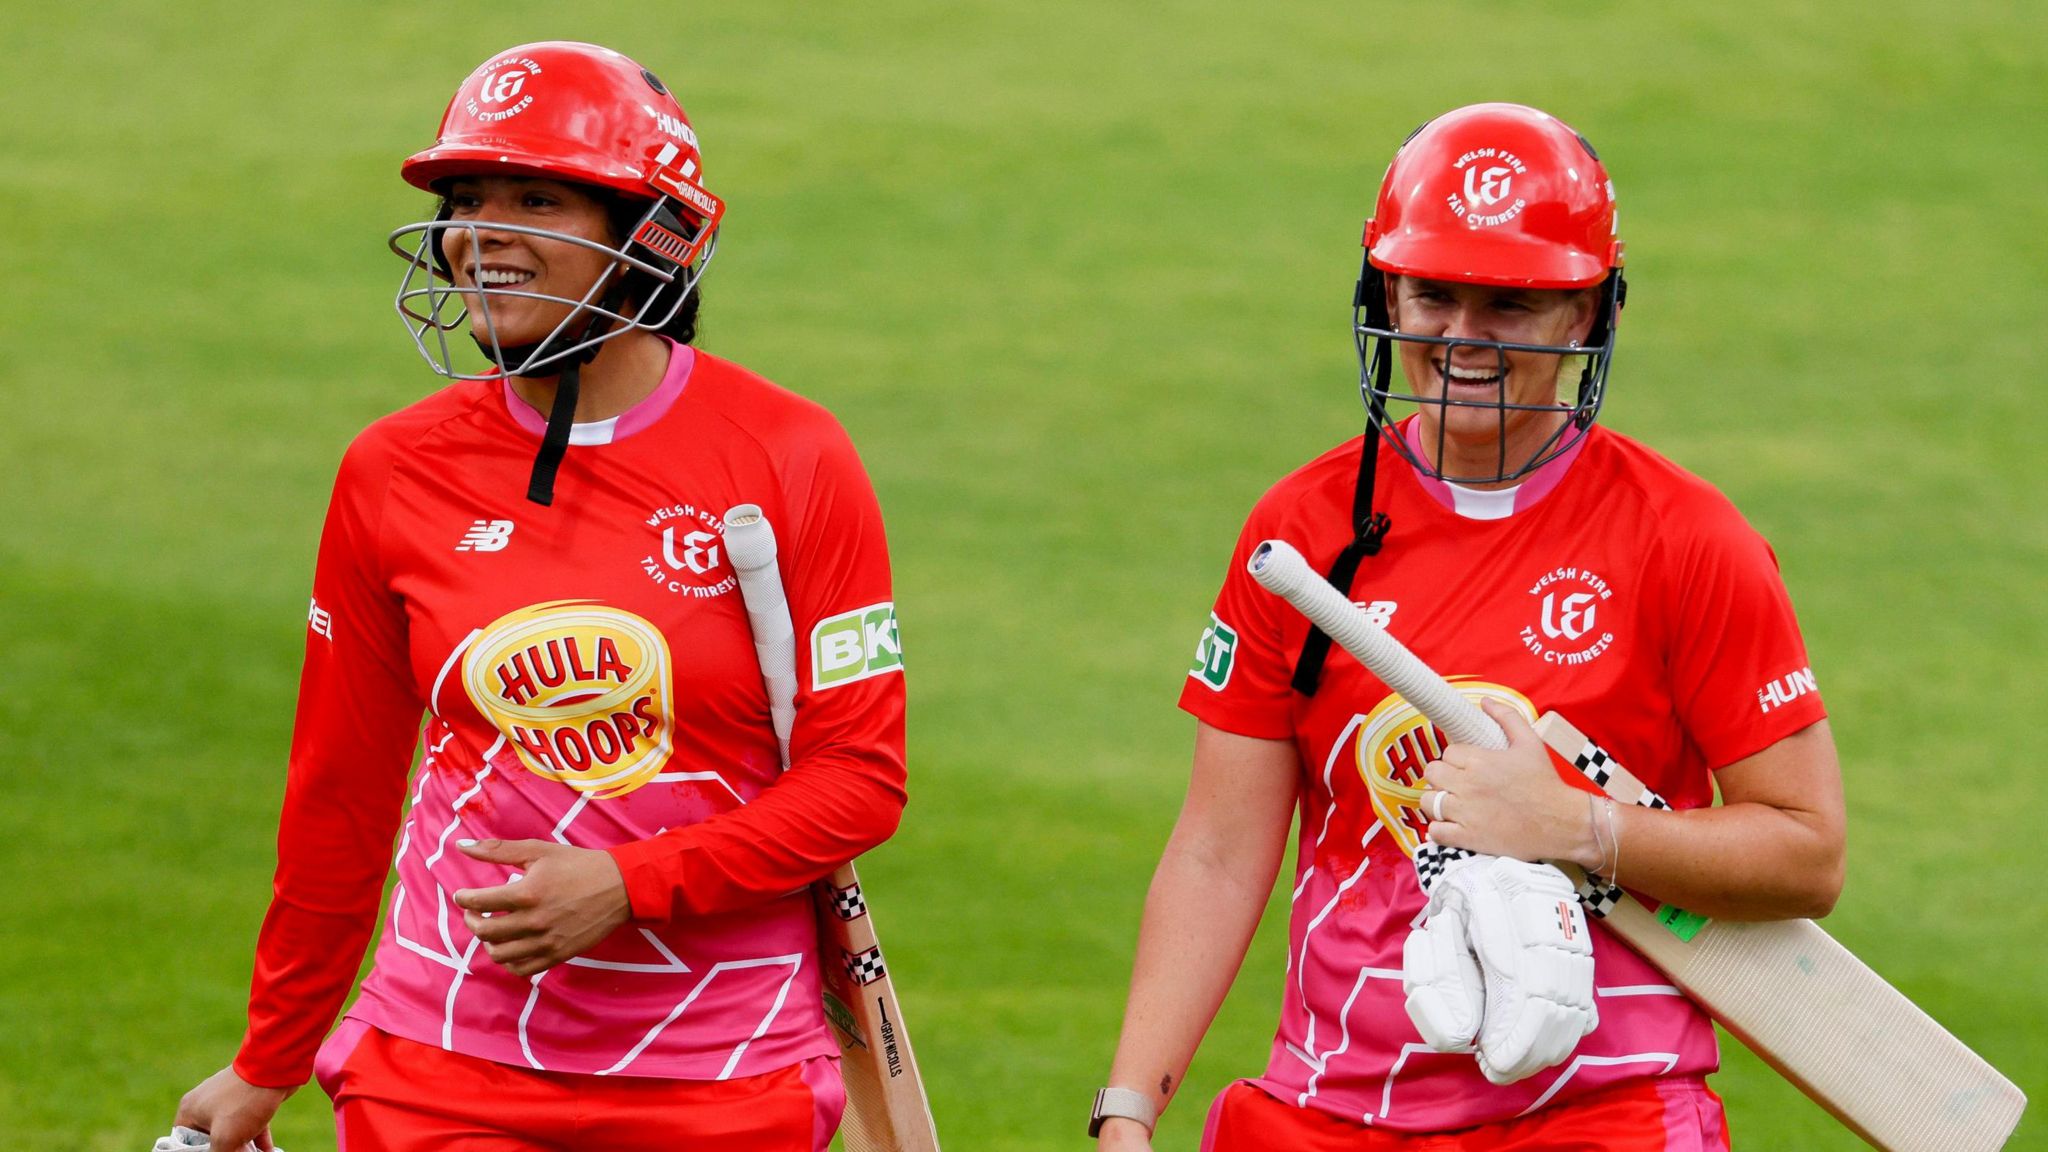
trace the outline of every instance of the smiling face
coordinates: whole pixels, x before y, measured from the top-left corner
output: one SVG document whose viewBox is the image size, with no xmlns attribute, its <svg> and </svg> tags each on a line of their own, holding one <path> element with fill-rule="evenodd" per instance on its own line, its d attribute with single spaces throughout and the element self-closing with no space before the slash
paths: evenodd
<svg viewBox="0 0 2048 1152">
<path fill-rule="evenodd" d="M 544 230 L 611 248 L 616 244 L 605 203 L 575 183 L 513 176 L 455 177 L 444 191 L 450 222 L 476 227 L 449 227 L 441 232 L 441 247 L 456 289 L 462 293 L 474 337 L 488 349 L 494 338 L 505 349 L 538 343 L 555 330 L 579 300 L 601 301 L 605 290 L 592 287 L 621 266 L 604 251 L 559 239 L 491 227 L 510 225 Z"/>
<path fill-rule="evenodd" d="M 1392 322 L 1402 336 L 1434 337 L 1475 343 L 1441 344 L 1398 340 L 1401 368 L 1420 404 L 1423 448 L 1439 471 L 1449 477 L 1498 475 L 1535 456 L 1566 419 L 1569 409 L 1559 405 L 1559 379 L 1567 357 L 1553 353 L 1514 351 L 1485 346 L 1489 342 L 1562 347 L 1587 340 L 1598 307 L 1598 289 L 1543 290 L 1393 276 L 1387 282 L 1387 306 Z"/>
</svg>

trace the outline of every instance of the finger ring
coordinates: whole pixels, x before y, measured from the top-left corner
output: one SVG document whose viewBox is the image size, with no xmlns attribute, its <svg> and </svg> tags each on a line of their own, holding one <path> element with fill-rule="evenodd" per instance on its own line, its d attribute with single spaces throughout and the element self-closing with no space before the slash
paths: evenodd
<svg viewBox="0 0 2048 1152">
<path fill-rule="evenodd" d="M 1440 789 L 1430 792 L 1430 809 L 1429 814 L 1432 821 L 1439 821 L 1443 819 L 1442 807 L 1448 792 Z"/>
</svg>

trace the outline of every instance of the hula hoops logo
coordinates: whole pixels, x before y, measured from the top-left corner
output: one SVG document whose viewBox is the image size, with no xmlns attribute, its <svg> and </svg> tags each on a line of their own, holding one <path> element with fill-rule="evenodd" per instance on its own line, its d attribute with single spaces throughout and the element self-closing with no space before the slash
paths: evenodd
<svg viewBox="0 0 2048 1152">
<path fill-rule="evenodd" d="M 1366 715 L 1359 727 L 1354 746 L 1355 760 L 1379 820 L 1405 854 L 1412 857 L 1427 831 L 1428 819 L 1420 807 L 1424 769 L 1429 762 L 1439 758 L 1450 740 L 1400 696 L 1391 694 Z M 1454 686 L 1475 704 L 1490 699 L 1510 704 L 1533 723 L 1537 713 L 1528 699 L 1512 688 L 1463 677 L 1450 677 Z"/>
<path fill-rule="evenodd" d="M 668 761 L 673 751 L 671 658 L 664 638 L 646 619 L 590 601 L 550 601 L 521 608 L 491 623 L 465 656 L 462 681 L 472 702 L 503 734 L 525 767 L 600 800 L 623 795 L 649 782 Z"/>
</svg>

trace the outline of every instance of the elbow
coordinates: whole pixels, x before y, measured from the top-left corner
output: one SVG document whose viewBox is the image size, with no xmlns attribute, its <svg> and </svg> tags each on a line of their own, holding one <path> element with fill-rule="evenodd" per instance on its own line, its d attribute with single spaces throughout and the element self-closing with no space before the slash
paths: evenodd
<svg viewBox="0 0 2048 1152">
<path fill-rule="evenodd" d="M 895 782 L 872 778 L 866 781 L 864 803 L 860 804 L 858 816 L 846 825 L 852 833 L 849 859 L 875 849 L 893 837 L 900 827 L 903 812 L 907 803 L 907 794 L 898 778 Z"/>
<path fill-rule="evenodd" d="M 1800 906 L 1794 915 L 1810 919 L 1819 919 L 1828 915 L 1834 910 L 1843 889 L 1846 877 L 1845 855 L 1839 843 L 1822 859 L 1816 861 L 1805 871 L 1806 881 L 1797 896 Z"/>
</svg>

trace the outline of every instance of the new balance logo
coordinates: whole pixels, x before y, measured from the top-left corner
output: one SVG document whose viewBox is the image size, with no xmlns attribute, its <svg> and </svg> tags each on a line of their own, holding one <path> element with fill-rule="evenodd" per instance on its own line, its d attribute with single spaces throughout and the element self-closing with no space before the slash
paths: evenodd
<svg viewBox="0 0 2048 1152">
<path fill-rule="evenodd" d="M 1398 607 L 1397 602 L 1379 600 L 1370 602 L 1356 601 L 1352 602 L 1370 625 L 1384 629 L 1390 627 L 1391 619 Z"/>
<path fill-rule="evenodd" d="M 510 520 L 480 520 L 475 521 L 456 546 L 456 551 L 495 552 L 506 548 L 516 525 Z"/>
</svg>

